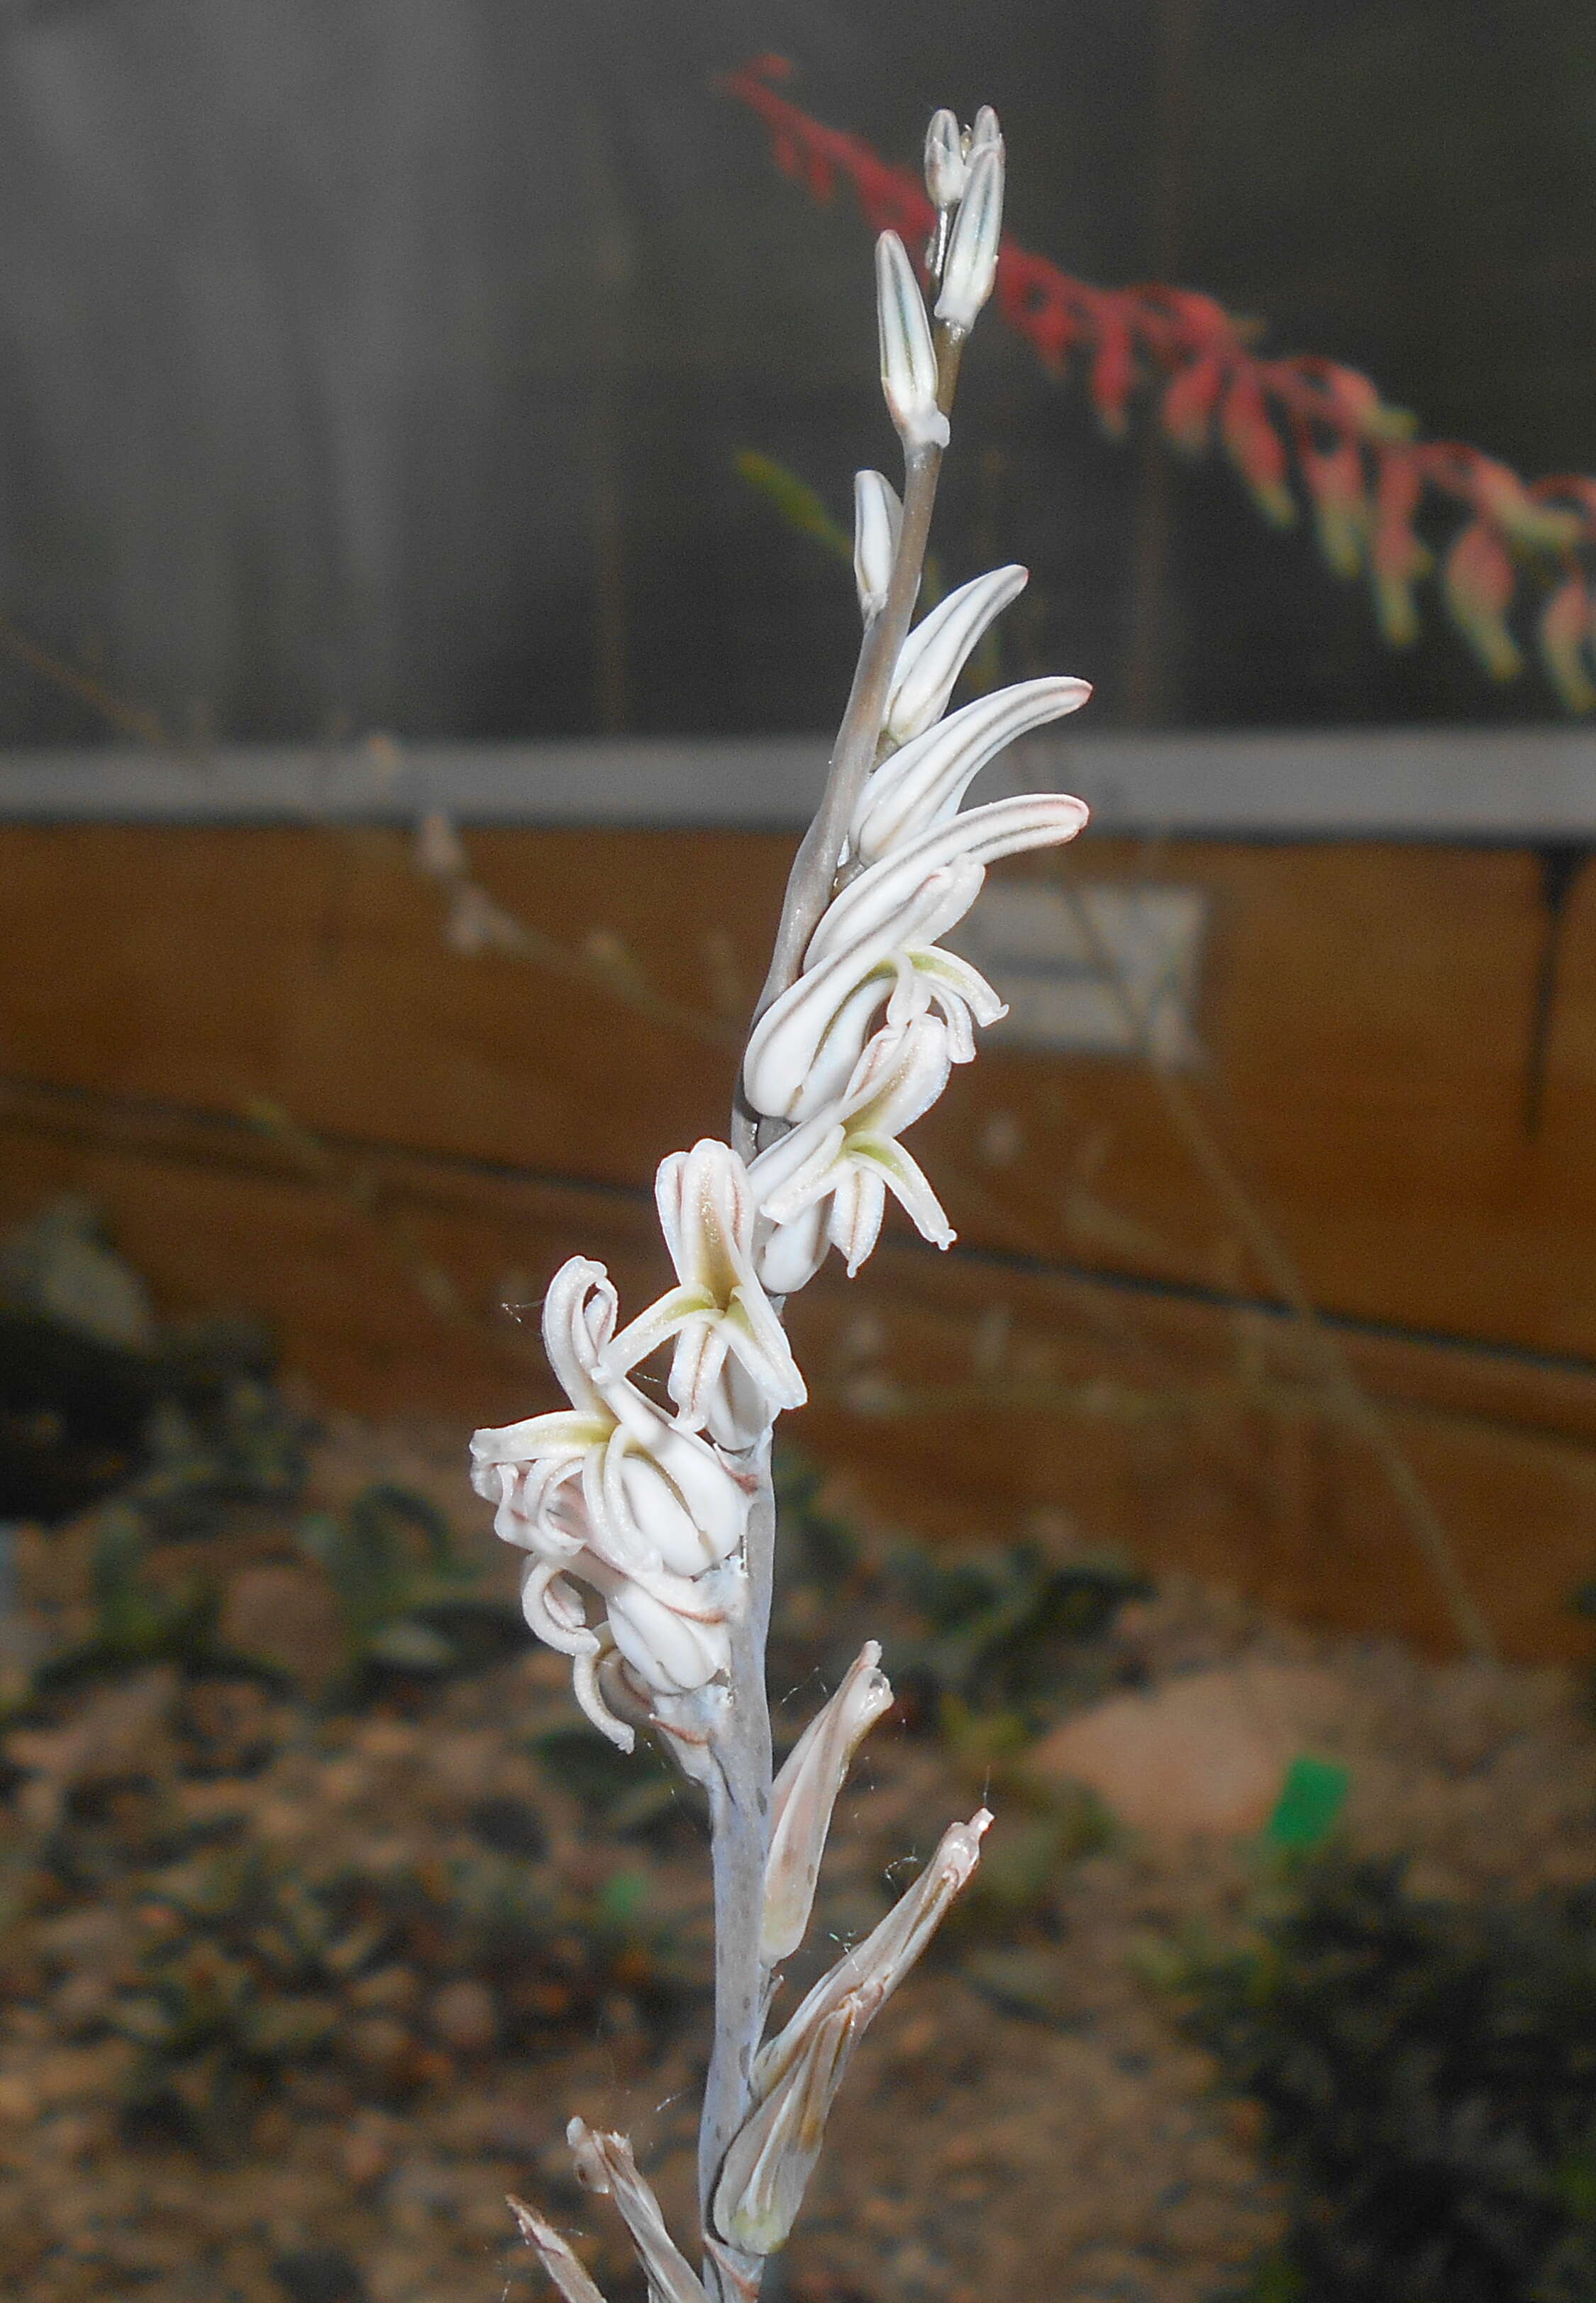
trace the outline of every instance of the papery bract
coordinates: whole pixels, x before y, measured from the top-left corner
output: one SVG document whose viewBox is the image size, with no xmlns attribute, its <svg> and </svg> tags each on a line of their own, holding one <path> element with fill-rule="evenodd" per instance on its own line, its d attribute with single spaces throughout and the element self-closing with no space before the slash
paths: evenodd
<svg viewBox="0 0 1596 2303">
<path fill-rule="evenodd" d="M 818 2028 L 851 2000 L 858 2002 L 867 2020 L 875 2013 L 914 1964 L 978 1863 L 981 1840 L 993 1818 L 984 1808 L 967 1823 L 950 1826 L 920 1876 L 870 1935 L 847 1953 L 811 1990 L 781 2032 L 764 2046 L 755 2060 L 753 2078 L 756 2095 L 762 2102 L 790 2070 Z"/>
<path fill-rule="evenodd" d="M 860 1741 L 892 1705 L 892 1687 L 880 1668 L 881 1648 L 874 1640 L 866 1644 L 840 1686 L 805 1730 L 777 1776 L 772 1793 L 770 1847 L 766 1860 L 761 1957 L 772 1967 L 798 1949 L 808 1926 L 822 1856 L 836 1801 Z"/>
<path fill-rule="evenodd" d="M 581 2182 L 592 2192 L 612 2196 L 625 2222 L 646 2275 L 650 2303 L 710 2303 L 704 2284 L 671 2239 L 654 2192 L 638 2169 L 629 2140 L 618 2133 L 593 2130 L 578 2117 L 569 2122 L 565 2136 Z"/>
<path fill-rule="evenodd" d="M 856 2041 L 869 2019 L 860 2000 L 851 2000 L 817 2023 L 792 2064 L 734 2138 L 724 2163 L 714 2199 L 714 2220 L 722 2235 L 734 2245 L 759 2257 L 772 2255 L 786 2244 L 823 2143 L 825 2125 Z"/>
</svg>

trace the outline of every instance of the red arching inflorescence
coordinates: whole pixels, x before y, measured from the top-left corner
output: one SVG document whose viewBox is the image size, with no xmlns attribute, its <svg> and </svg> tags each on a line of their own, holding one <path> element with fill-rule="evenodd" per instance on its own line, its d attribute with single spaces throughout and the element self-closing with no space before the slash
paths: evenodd
<svg viewBox="0 0 1596 2303">
<path fill-rule="evenodd" d="M 1464 443 L 1423 440 L 1409 413 L 1385 402 L 1369 377 L 1321 356 L 1260 357 L 1251 347 L 1254 330 L 1204 294 L 1157 283 L 1102 290 L 1005 237 L 1001 247 L 994 301 L 1006 322 L 1030 342 L 1051 374 L 1061 379 L 1076 367 L 1103 427 L 1117 437 L 1127 430 L 1131 396 L 1143 386 L 1156 389 L 1158 421 L 1174 446 L 1196 456 L 1218 442 L 1265 518 L 1289 526 L 1298 513 L 1293 476 L 1306 497 L 1324 558 L 1338 576 L 1368 575 L 1381 629 L 1392 645 L 1410 644 L 1419 628 L 1414 586 L 1435 564 L 1417 524 L 1428 505 L 1457 504 L 1469 515 L 1444 549 L 1440 584 L 1449 614 L 1487 671 L 1497 679 L 1516 676 L 1524 659 L 1508 622 L 1522 593 L 1543 591 L 1535 639 L 1545 671 L 1570 710 L 1596 707 L 1596 608 L 1582 554 L 1596 543 L 1596 478 L 1557 474 L 1529 484 L 1504 463 Z M 873 230 L 895 232 L 912 248 L 930 238 L 936 215 L 917 173 L 886 164 L 861 139 L 814 120 L 779 90 L 791 65 L 765 55 L 727 76 L 722 85 L 764 122 L 778 165 L 822 202 L 847 183 Z"/>
</svg>

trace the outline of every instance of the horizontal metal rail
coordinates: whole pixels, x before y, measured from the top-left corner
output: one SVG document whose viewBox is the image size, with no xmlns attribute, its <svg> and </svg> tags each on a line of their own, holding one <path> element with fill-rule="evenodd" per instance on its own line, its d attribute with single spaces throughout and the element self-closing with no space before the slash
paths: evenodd
<svg viewBox="0 0 1596 2303">
<path fill-rule="evenodd" d="M 705 737 L 496 743 L 401 743 L 382 736 L 335 746 L 226 747 L 187 753 L 152 748 L 38 749 L 0 755 L 0 822 L 209 824 L 411 823 L 436 810 L 466 825 L 594 826 L 798 831 L 807 822 L 824 779 L 824 737 Z M 1541 724 L 1515 730 L 1430 729 L 1084 734 L 1031 739 L 1006 755 L 984 779 L 985 797 L 1020 788 L 1073 789 L 1090 801 L 1097 831 L 1192 838 L 1596 845 L 1596 732 Z"/>
</svg>

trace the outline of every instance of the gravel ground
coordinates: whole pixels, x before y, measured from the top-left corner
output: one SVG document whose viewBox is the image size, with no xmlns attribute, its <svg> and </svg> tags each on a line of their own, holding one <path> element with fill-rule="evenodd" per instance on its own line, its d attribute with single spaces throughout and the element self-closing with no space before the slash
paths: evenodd
<svg viewBox="0 0 1596 2303">
<path fill-rule="evenodd" d="M 685 2228 L 708 1943 L 705 1850 L 698 1823 L 663 1791 L 611 1831 L 532 1743 L 572 1718 L 557 1660 L 533 1650 L 430 1692 L 332 1718 L 243 1683 L 192 1688 L 162 1667 L 57 1702 L 7 1737 L 0 1905 L 0 2289 L 53 2303 L 495 2303 L 541 2285 L 508 2230 L 504 2191 L 524 2192 L 571 2232 L 617 2303 L 635 2290 L 603 2206 L 575 2191 L 560 2138 L 570 2113 L 629 2130 L 671 2214 Z M 781 2275 L 790 2303 L 978 2303 L 1011 2292 L 1066 2303 L 1203 2303 L 1233 2285 L 1279 2229 L 1279 2198 L 1257 2161 L 1251 2106 L 1224 2101 L 1135 1955 L 1145 1941 L 1238 1924 L 1256 1868 L 1245 1843 L 1124 1830 L 1087 1835 L 1023 1895 L 976 1906 L 881 2019 L 839 2104 L 826 2155 Z M 1596 1877 L 1596 1748 L 1581 1688 L 1566 1675 L 1446 1664 L 1267 1622 L 1229 1593 L 1171 1578 L 1104 1639 L 1102 1683 L 1154 1690 L 1198 1669 L 1311 1691 L 1313 1748 L 1349 1767 L 1348 1835 L 1360 1849 L 1412 1852 L 1416 1885 L 1456 1895 Z M 294 2004 L 318 2029 L 315 2049 L 252 2071 L 222 2130 L 173 2123 L 185 2102 L 206 2114 L 225 2086 L 225 2049 L 164 2047 L 182 2082 L 161 2113 L 128 2121 L 127 2098 L 148 2069 L 151 1977 L 183 1953 L 205 1868 L 254 1856 L 273 1893 L 342 1894 L 340 1935 Z M 846 1942 L 884 1910 L 901 1861 L 979 1801 L 994 1762 L 887 1723 L 844 1804 L 821 1917 Z M 376 1472 L 410 1479 L 460 1509 L 454 1441 L 342 1424 L 317 1462 L 321 1491 L 335 1499 Z M 519 1865 L 546 1914 L 535 1954 L 506 1955 L 477 1906 Z M 1040 1812 L 1012 1754 L 997 1766 L 991 1869 L 1013 1871 Z M 263 1539 L 250 1606 L 274 1604 L 311 1653 L 315 1607 Z M 24 1558 L 41 1620 L 72 1616 L 71 1543 Z M 231 1937 L 212 1990 L 245 1989 L 265 1955 Z"/>
</svg>

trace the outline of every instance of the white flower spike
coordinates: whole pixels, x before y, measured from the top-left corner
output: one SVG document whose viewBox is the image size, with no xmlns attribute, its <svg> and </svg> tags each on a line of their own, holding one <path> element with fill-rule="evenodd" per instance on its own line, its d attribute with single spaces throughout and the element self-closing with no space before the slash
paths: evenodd
<svg viewBox="0 0 1596 2303">
<path fill-rule="evenodd" d="M 766 1863 L 761 1954 L 766 1967 L 773 1967 L 798 1948 L 807 1929 L 823 1853 L 835 1805 L 857 1747 L 870 1729 L 892 1706 L 892 1689 L 880 1667 L 881 1645 L 867 1641 L 840 1686 L 800 1736 L 775 1781 L 772 1797 L 770 1847 Z"/>
<path fill-rule="evenodd" d="M 868 468 L 856 473 L 854 570 L 862 617 L 867 625 L 886 603 L 901 524 L 902 502 L 884 476 Z"/>
<path fill-rule="evenodd" d="M 950 1062 L 946 1027 L 938 1019 L 924 1016 L 899 1031 L 880 1033 L 866 1050 L 840 1103 L 794 1129 L 756 1159 L 749 1174 L 763 1211 L 777 1230 L 764 1249 L 764 1268 L 770 1286 L 805 1284 L 787 1276 L 789 1266 L 810 1265 L 803 1278 L 811 1278 L 832 1244 L 842 1252 L 850 1278 L 874 1249 L 880 1232 L 890 1189 L 926 1240 L 945 1250 L 956 1236 L 925 1176 L 896 1137 L 933 1105 L 946 1084 Z"/>
<path fill-rule="evenodd" d="M 895 749 L 940 719 L 959 673 L 992 620 L 1024 588 L 1029 571 L 1012 564 L 975 578 L 950 593 L 909 632 L 900 650 L 883 725 L 883 734 Z"/>
<path fill-rule="evenodd" d="M 764 2260 L 787 2242 L 853 2049 L 971 1876 L 990 1818 L 984 1810 L 947 1832 L 930 1863 L 882 1922 L 814 1986 L 779 2034 L 765 2037 L 779 1973 L 809 1931 L 826 1843 L 856 1748 L 893 1700 L 871 1641 L 773 1778 L 766 1647 L 778 1505 L 769 1438 L 776 1413 L 806 1396 L 775 1299 L 806 1285 L 835 1244 L 852 1276 L 875 1246 L 891 1193 L 929 1242 L 947 1248 L 955 1236 L 933 1190 L 901 1141 L 1004 1008 L 992 984 L 941 941 L 971 909 L 993 860 L 1072 839 L 1087 818 L 1078 799 L 1041 792 L 963 808 L 971 781 L 1006 743 L 1078 707 L 1088 690 L 1073 679 L 1029 679 L 946 712 L 981 635 L 1026 581 L 1016 565 L 975 577 L 909 630 L 962 344 L 1000 266 L 1004 155 L 995 114 L 984 106 L 967 131 L 945 110 L 930 122 L 925 167 L 937 224 L 926 261 L 939 327 L 900 240 L 889 232 L 876 244 L 877 304 L 883 392 L 905 450 L 904 501 L 877 471 L 856 475 L 854 562 L 865 638 L 820 810 L 793 863 L 759 1017 L 747 1039 L 728 1143 L 706 1138 L 661 1162 L 655 1199 L 677 1284 L 619 1332 L 617 1295 L 602 1265 L 574 1257 L 556 1276 L 544 1304 L 544 1343 L 569 1405 L 473 1438 L 473 1485 L 494 1504 L 497 1532 L 526 1554 L 521 1605 L 532 1631 L 570 1660 L 576 1700 L 600 1730 L 629 1751 L 640 1727 L 659 1734 L 685 1775 L 706 1791 L 714 1851 L 714 2029 L 698 2126 L 699 2270 L 677 2248 L 625 2138 L 572 2122 L 567 2135 L 584 2183 L 615 2198 L 645 2270 L 648 2303 L 758 2303 Z M 604 2303 L 572 2248 L 546 2222 L 511 2202 L 562 2303 Z M 462 888 L 460 842 L 441 818 L 423 840 L 426 869 Z M 634 1371 L 670 1346 L 666 1405 Z"/>
<path fill-rule="evenodd" d="M 655 1194 L 663 1230 L 680 1285 L 628 1326 L 606 1348 L 600 1362 L 606 1374 L 621 1377 L 671 1337 L 677 1339 L 668 1388 L 686 1428 L 707 1426 L 715 1441 L 734 1451 L 747 1448 L 768 1428 L 775 1412 L 801 1405 L 808 1396 L 781 1323 L 756 1273 L 752 1254 L 756 1209 L 744 1163 L 726 1143 L 705 1138 L 688 1153 L 672 1153 L 659 1166 Z"/>
<path fill-rule="evenodd" d="M 938 376 L 936 355 L 924 299 L 907 252 L 896 232 L 886 232 L 877 240 L 877 305 L 882 389 L 888 409 L 908 454 L 925 446 L 946 447 L 950 437 L 949 419 L 937 405 Z"/>
</svg>

